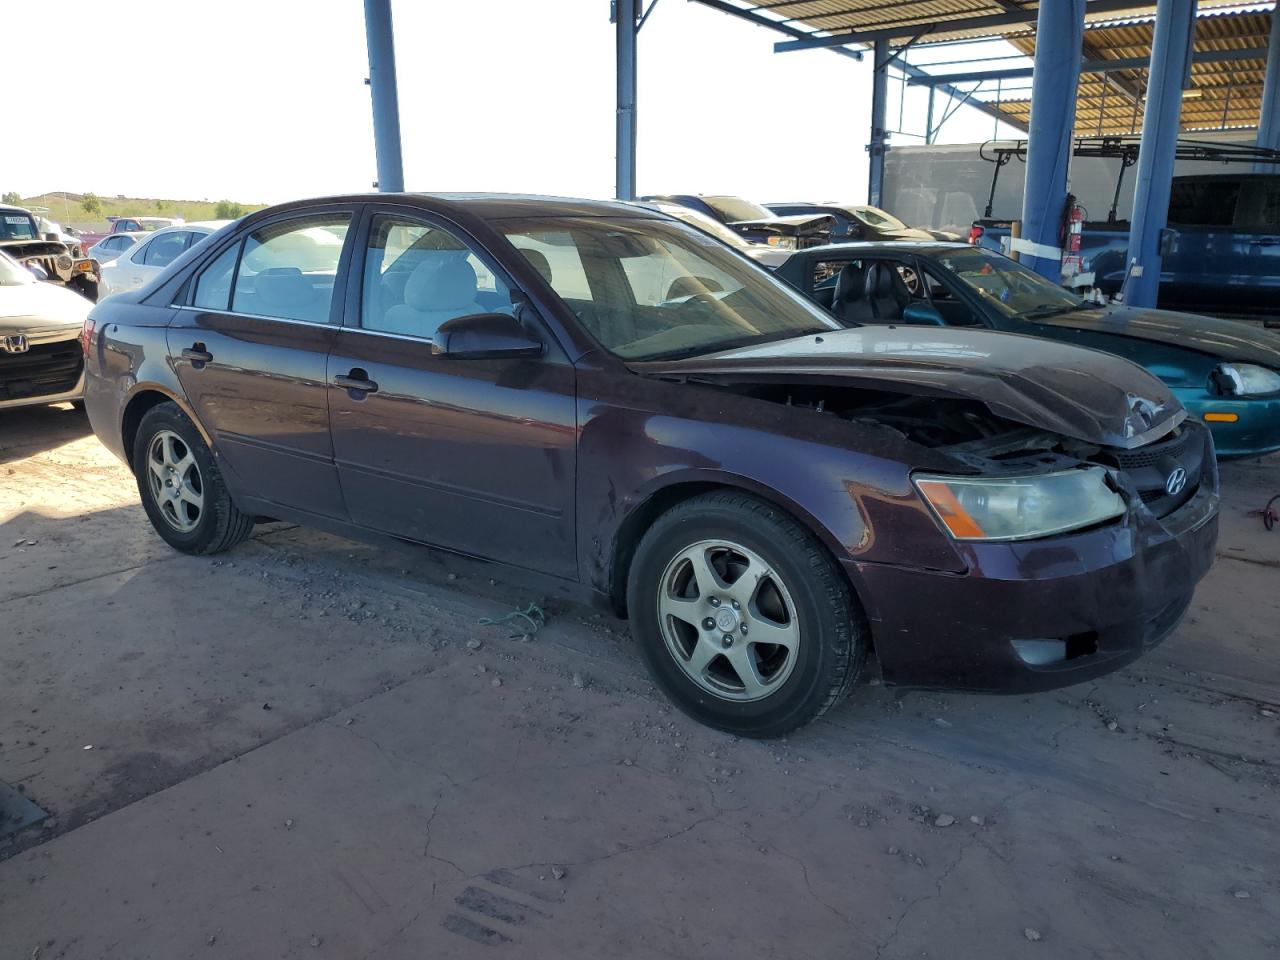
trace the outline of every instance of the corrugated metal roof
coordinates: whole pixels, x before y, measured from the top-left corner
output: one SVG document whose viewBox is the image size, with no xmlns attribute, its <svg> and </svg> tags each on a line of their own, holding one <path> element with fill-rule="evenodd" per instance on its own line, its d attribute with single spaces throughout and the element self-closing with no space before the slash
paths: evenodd
<svg viewBox="0 0 1280 960">
<path fill-rule="evenodd" d="M 923 32 L 916 42 L 936 43 L 965 39 L 1028 36 L 1034 33 L 1034 19 L 1020 23 L 1000 24 L 993 19 L 1013 13 L 1034 12 L 1038 7 L 1038 0 L 730 0 L 730 5 L 763 18 L 815 36 L 897 29 Z M 1112 8 L 1102 12 L 1089 9 L 1095 5 L 1086 0 L 1086 20 L 1091 23 L 1114 21 L 1120 16 L 1135 19 L 1154 16 L 1155 4 L 1137 0 L 1120 15 Z M 1240 0 L 1201 0 L 1200 10 L 1241 6 Z M 992 23 L 975 27 L 947 29 L 947 23 L 993 17 Z M 898 44 L 910 42 L 912 35 L 892 41 Z"/>
<path fill-rule="evenodd" d="M 1192 64 L 1192 88 L 1184 97 L 1181 120 L 1184 132 L 1257 127 L 1266 61 L 1260 57 L 1243 60 Z M 1140 133 L 1143 116 L 1141 101 L 1148 83 L 1148 70 L 1144 68 L 1103 74 L 1082 74 L 1077 101 L 1076 133 L 1080 135 Z M 1248 12 L 1208 13 L 1197 18 L 1195 41 L 1196 53 L 1265 48 L 1268 44 L 1273 12 L 1257 12 L 1256 6 Z M 1145 57 L 1150 55 L 1154 25 L 1148 18 L 1111 23 L 1086 29 L 1086 58 L 1100 60 Z M 1026 124 L 1030 115 L 1030 100 L 1000 101 L 1001 111 Z M 1012 37 L 1013 45 L 1029 56 L 1034 54 L 1035 37 Z"/>
</svg>

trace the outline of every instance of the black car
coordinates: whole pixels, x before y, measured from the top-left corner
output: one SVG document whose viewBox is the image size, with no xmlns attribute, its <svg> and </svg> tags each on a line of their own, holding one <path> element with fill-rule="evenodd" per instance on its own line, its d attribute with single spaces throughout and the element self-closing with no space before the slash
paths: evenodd
<svg viewBox="0 0 1280 960">
<path fill-rule="evenodd" d="M 798 249 L 830 243 L 833 219 L 829 214 L 807 212 L 791 216 L 781 216 L 760 205 L 739 197 L 719 195 L 659 195 L 640 198 L 645 201 L 673 203 L 698 211 L 734 229 L 751 242 L 791 249 Z"/>
<path fill-rule="evenodd" d="M 1210 438 L 1160 381 L 1120 357 L 986 330 L 843 325 L 770 273 L 696 228 L 632 205 L 527 196 L 342 195 L 256 211 L 189 250 L 144 288 L 104 299 L 86 322 L 86 405 L 97 437 L 132 468 L 151 525 L 174 548 L 200 555 L 232 548 L 265 516 L 394 545 L 427 544 L 536 571 L 626 613 L 655 678 L 678 705 L 702 721 L 747 736 L 779 735 L 817 716 L 850 692 L 872 653 L 886 682 L 990 690 L 1040 690 L 1094 677 L 1138 657 L 1174 629 L 1214 556 L 1219 494 Z M 1163 464 L 1176 466 L 1182 483 L 1167 489 Z"/>
<path fill-rule="evenodd" d="M 880 208 L 863 204 L 813 203 L 805 202 L 766 203 L 766 208 L 779 216 L 825 215 L 833 218 L 831 242 L 891 240 L 931 240 L 956 241 L 961 239 L 958 235 L 946 232 L 912 227 Z"/>
</svg>

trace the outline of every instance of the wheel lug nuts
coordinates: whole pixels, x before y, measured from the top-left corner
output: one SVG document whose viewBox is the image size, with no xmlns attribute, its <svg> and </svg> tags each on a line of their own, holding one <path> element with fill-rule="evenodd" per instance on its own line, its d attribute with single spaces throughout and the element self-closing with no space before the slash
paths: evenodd
<svg viewBox="0 0 1280 960">
<path fill-rule="evenodd" d="M 704 629 L 708 630 L 712 630 L 715 626 L 715 621 L 709 617 L 703 620 L 703 625 Z"/>
<path fill-rule="evenodd" d="M 725 634 L 723 637 L 723 647 L 728 648 L 732 646 L 734 642 L 734 637 L 730 634 Z"/>
<path fill-rule="evenodd" d="M 730 602 L 732 607 L 735 611 L 736 610 L 740 609 L 740 605 L 738 601 L 734 600 Z"/>
<path fill-rule="evenodd" d="M 748 626 L 744 623 L 740 626 L 741 632 L 744 636 L 748 633 Z"/>
<path fill-rule="evenodd" d="M 719 606 L 721 602 L 718 598 L 713 596 L 709 598 L 709 602 L 711 606 L 715 607 Z"/>
</svg>

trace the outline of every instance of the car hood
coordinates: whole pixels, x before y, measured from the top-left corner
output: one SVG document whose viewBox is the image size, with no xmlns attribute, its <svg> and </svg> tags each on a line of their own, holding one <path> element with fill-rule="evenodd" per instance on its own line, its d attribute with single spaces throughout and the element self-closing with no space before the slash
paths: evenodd
<svg viewBox="0 0 1280 960">
<path fill-rule="evenodd" d="M 875 228 L 868 228 L 874 231 L 882 238 L 888 240 L 932 240 L 937 238 L 931 232 L 921 229 L 908 227 L 903 229 L 879 230 Z"/>
<path fill-rule="evenodd" d="M 0 336 L 22 333 L 29 334 L 65 329 L 72 330 L 80 328 L 93 304 L 79 295 L 61 286 L 40 282 L 10 286 L 0 286 Z"/>
<path fill-rule="evenodd" d="M 968 329 L 867 326 L 795 338 L 672 361 L 632 362 L 630 368 L 644 375 L 727 382 L 824 382 L 917 395 L 941 396 L 980 401 L 999 417 L 1089 443 L 1122 448 L 1139 447 L 1164 435 L 1187 416 L 1168 386 L 1140 367 L 1114 355 L 1033 337 Z"/>
<path fill-rule="evenodd" d="M 1042 325 L 1109 334 L 1193 349 L 1226 360 L 1259 364 L 1280 370 L 1280 335 L 1255 324 L 1179 312 L 1124 306 L 1075 311 L 1035 322 Z"/>
<path fill-rule="evenodd" d="M 728 225 L 737 230 L 766 230 L 789 236 L 829 233 L 834 223 L 834 218 L 828 215 L 797 215 L 733 222 Z"/>
</svg>

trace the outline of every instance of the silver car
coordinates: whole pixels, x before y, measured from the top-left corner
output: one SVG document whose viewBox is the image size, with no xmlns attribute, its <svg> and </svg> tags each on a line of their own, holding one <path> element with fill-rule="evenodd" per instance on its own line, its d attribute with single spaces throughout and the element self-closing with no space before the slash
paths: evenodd
<svg viewBox="0 0 1280 960">
<path fill-rule="evenodd" d="M 65 287 L 40 281 L 27 269 L 0 251 L 0 410 L 12 407 L 80 400 L 84 387 L 84 363 L 80 338 L 85 320 L 93 304 Z"/>
</svg>

